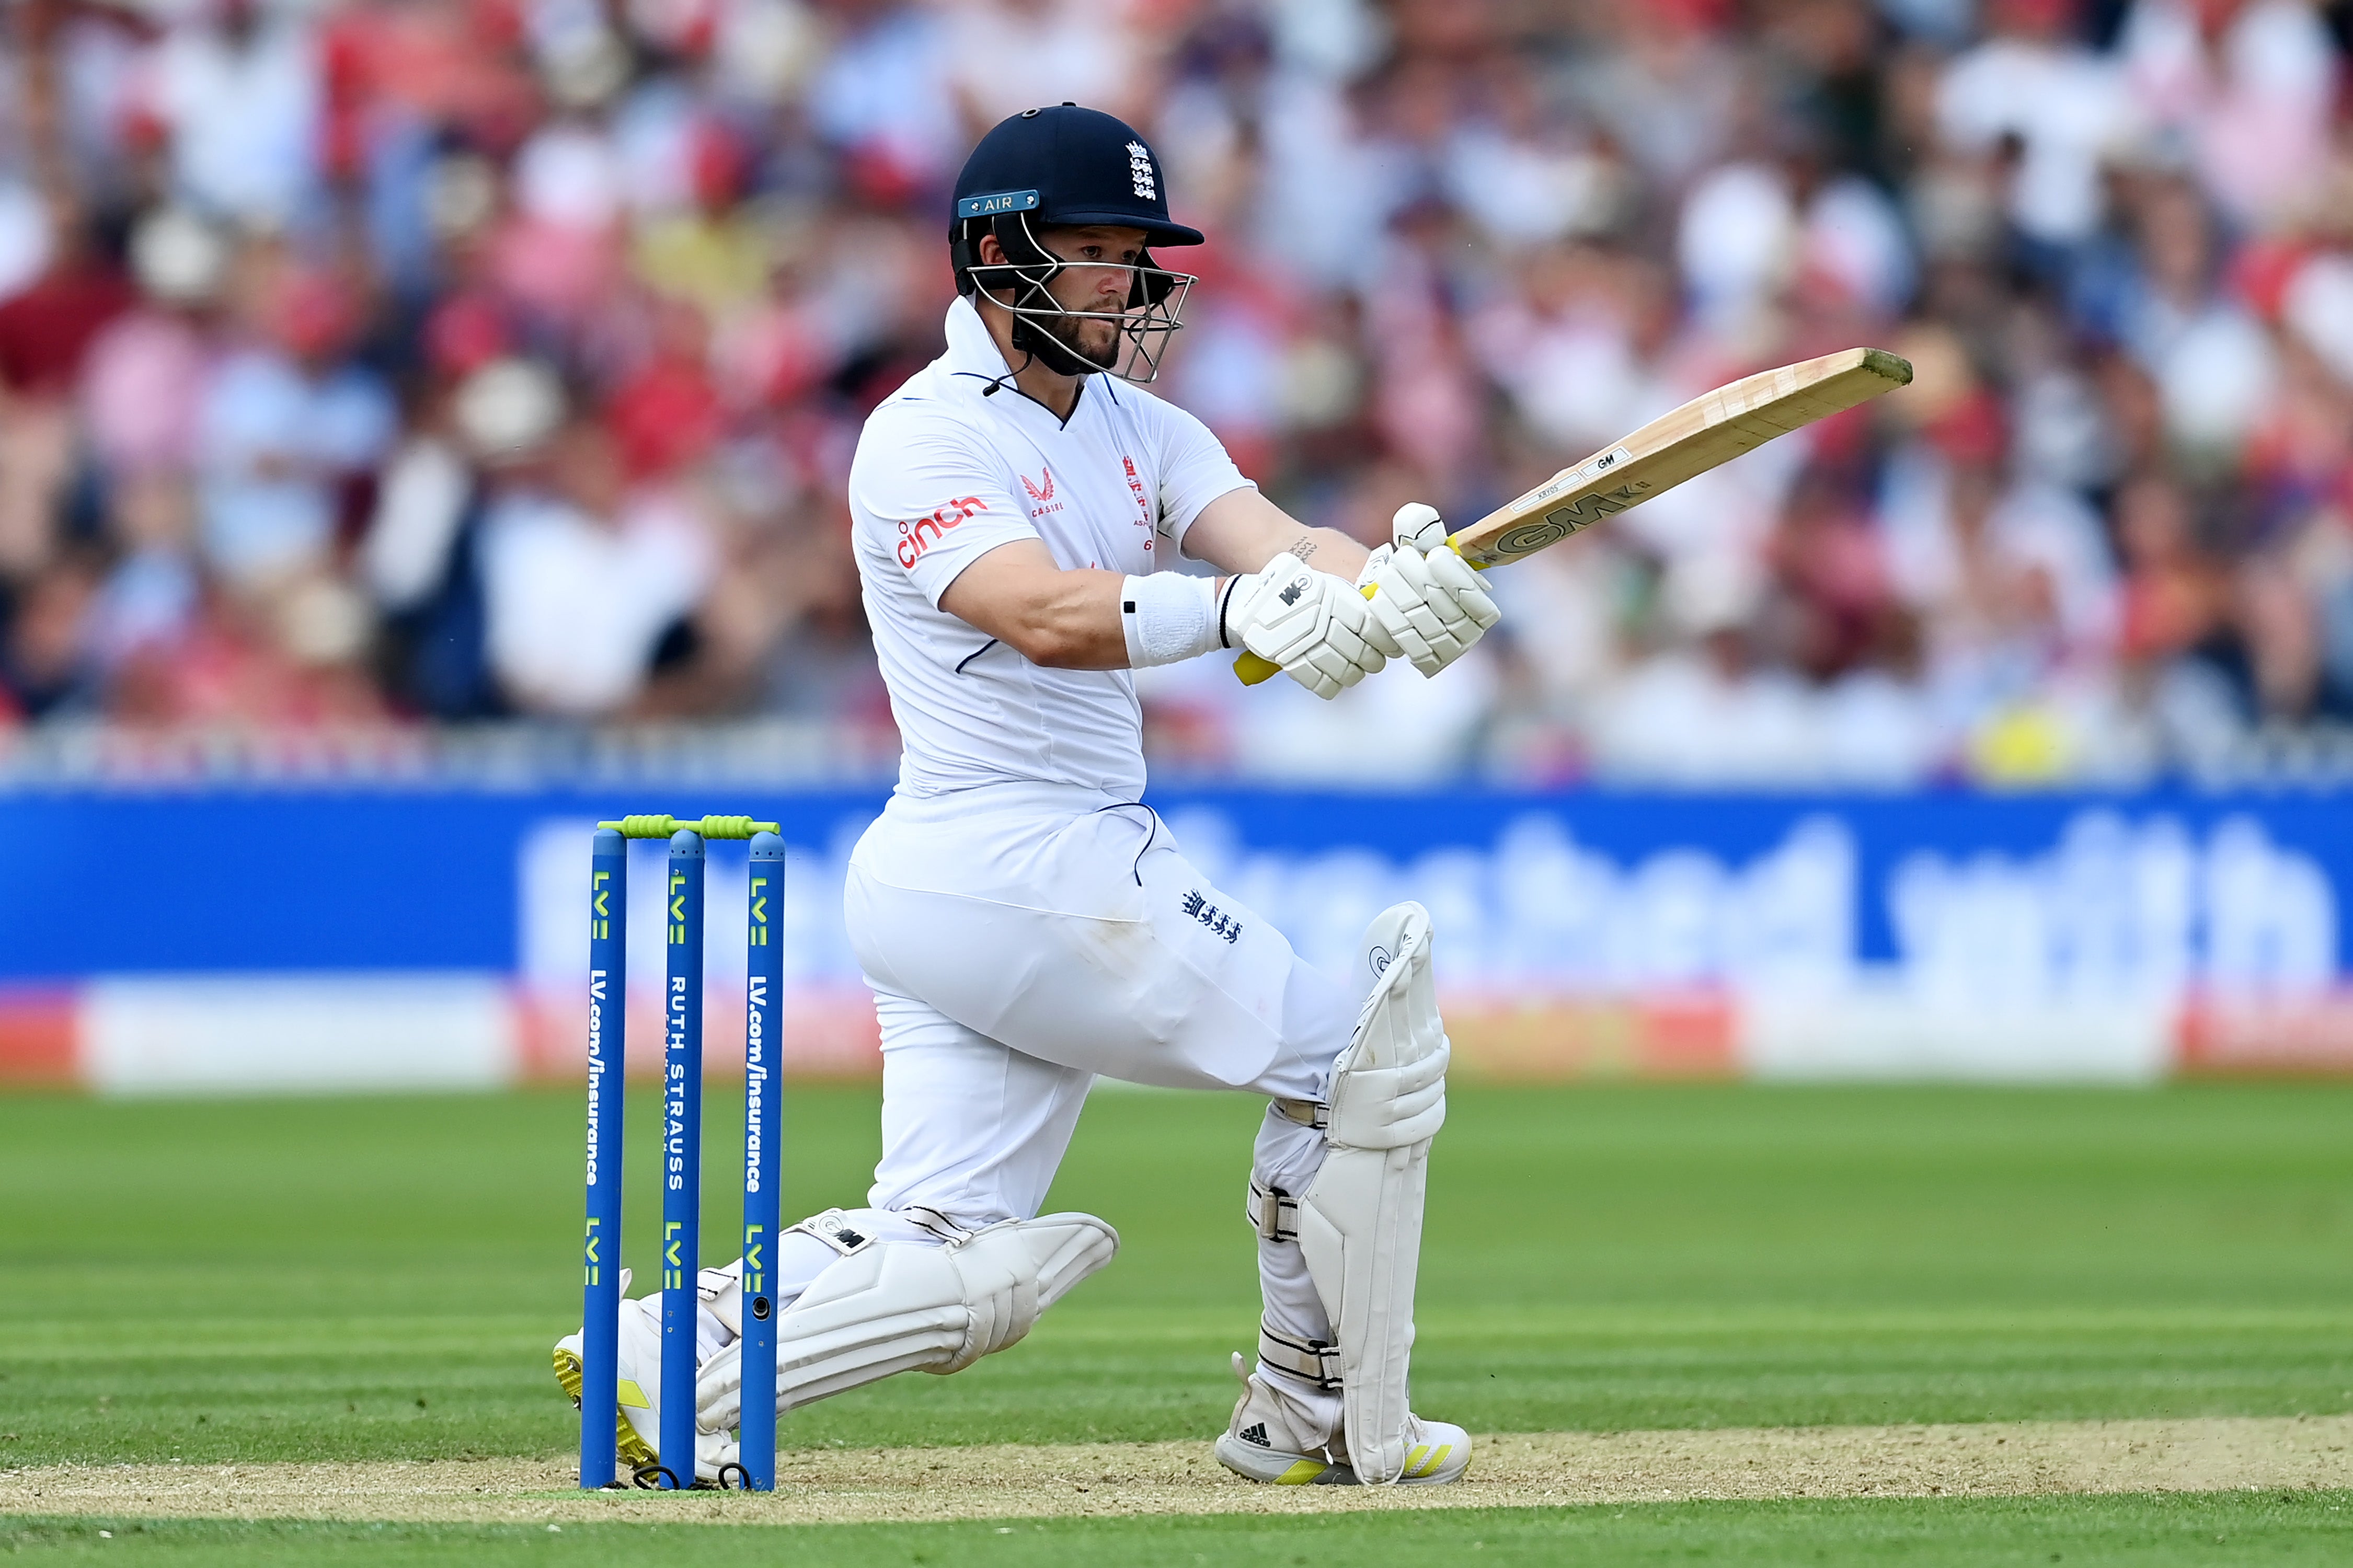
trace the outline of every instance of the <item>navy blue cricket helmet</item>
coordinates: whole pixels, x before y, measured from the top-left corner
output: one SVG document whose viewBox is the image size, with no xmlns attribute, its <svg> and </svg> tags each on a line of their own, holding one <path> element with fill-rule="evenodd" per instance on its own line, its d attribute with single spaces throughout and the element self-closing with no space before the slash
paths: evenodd
<svg viewBox="0 0 2353 1568">
<path fill-rule="evenodd" d="M 1101 312 L 1071 311 L 1053 300 L 1046 287 L 1065 264 L 1039 241 L 1039 227 L 1108 225 L 1138 228 L 1150 245 L 1190 246 L 1204 243 L 1202 233 L 1172 219 L 1160 163 L 1138 132 L 1111 113 L 1066 103 L 1028 110 L 1005 120 L 985 135 L 965 162 L 956 182 L 949 245 L 958 290 L 968 298 L 984 288 L 1016 314 L 1014 345 L 1067 374 L 1084 374 L 1115 367 L 1082 359 L 1056 326 Z M 1183 296 L 1195 279 L 1160 268 L 1146 250 L 1131 268 L 1133 285 L 1120 327 L 1135 350 L 1123 376 L 1140 382 L 1152 380 L 1166 337 L 1178 328 Z M 997 265 L 981 262 L 978 246 L 983 234 L 994 234 L 1008 259 Z"/>
<path fill-rule="evenodd" d="M 1201 232 L 1172 221 L 1159 163 L 1139 133 L 1114 115 L 1069 103 L 1023 111 L 1002 121 L 985 135 L 965 163 L 955 187 L 956 229 L 971 219 L 1029 211 L 1033 222 L 1053 225 L 1118 225 L 1144 229 L 1152 243 L 1181 247 L 1204 243 Z"/>
</svg>

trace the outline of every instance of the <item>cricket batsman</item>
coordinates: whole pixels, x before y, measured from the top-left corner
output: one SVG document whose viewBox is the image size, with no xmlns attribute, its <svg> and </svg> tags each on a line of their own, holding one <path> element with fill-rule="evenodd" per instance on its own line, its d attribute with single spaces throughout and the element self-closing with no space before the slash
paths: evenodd
<svg viewBox="0 0 2353 1568">
<path fill-rule="evenodd" d="M 849 484 L 863 599 L 904 750 L 896 792 L 849 861 L 846 923 L 878 1008 L 883 1058 L 882 1152 L 866 1209 L 828 1211 L 786 1229 L 776 1262 L 779 1384 L 755 1393 L 784 1410 L 909 1369 L 949 1373 L 1022 1338 L 1046 1309 L 1114 1256 L 1117 1234 L 1092 1215 L 1038 1214 L 1094 1078 L 1268 1096 L 1248 1190 L 1264 1301 L 1258 1348 L 1216 1458 L 1242 1477 L 1273 1484 L 1439 1483 L 1459 1479 L 1472 1458 L 1465 1431 L 1411 1413 L 1407 1387 L 1427 1154 L 1443 1119 L 1448 1044 L 1434 998 L 1430 917 L 1409 901 L 1376 918 L 1345 983 L 1304 965 L 1282 935 L 1203 876 L 1146 805 L 1134 668 L 1247 648 L 1327 700 L 1398 657 L 1431 676 L 1477 641 L 1499 613 L 1427 505 L 1400 510 L 1395 542 L 1371 552 L 1341 532 L 1302 525 L 1262 497 L 1199 421 L 1146 392 L 1195 278 L 1162 267 L 1153 250 L 1203 241 L 1171 217 L 1159 160 L 1130 126 L 1070 103 L 1008 118 L 982 139 L 957 179 L 948 245 L 959 296 L 947 310 L 946 352 L 878 407 L 863 427 Z M 702 1479 L 731 1461 L 741 1400 L 739 1266 L 705 1271 L 697 1387 L 659 1388 L 659 1297 L 623 1304 L 621 1452 L 652 1463 L 662 1397 L 697 1401 Z M 1180 552 L 1222 574 L 1175 571 Z"/>
</svg>

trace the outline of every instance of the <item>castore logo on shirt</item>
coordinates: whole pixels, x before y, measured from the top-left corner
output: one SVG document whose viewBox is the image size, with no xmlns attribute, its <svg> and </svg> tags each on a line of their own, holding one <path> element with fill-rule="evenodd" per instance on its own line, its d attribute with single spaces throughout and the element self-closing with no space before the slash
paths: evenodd
<svg viewBox="0 0 2353 1568">
<path fill-rule="evenodd" d="M 902 567 L 912 570 L 922 554 L 947 531 L 955 528 L 976 512 L 988 510 L 987 504 L 976 497 L 955 498 L 932 513 L 910 522 L 902 521 L 898 525 L 901 536 L 895 554 Z"/>
<path fill-rule="evenodd" d="M 1064 503 L 1054 501 L 1055 488 L 1050 466 L 1041 470 L 1041 484 L 1032 484 L 1025 475 L 1018 475 L 1022 487 L 1034 504 L 1029 510 L 1033 518 L 1063 510 Z"/>
</svg>

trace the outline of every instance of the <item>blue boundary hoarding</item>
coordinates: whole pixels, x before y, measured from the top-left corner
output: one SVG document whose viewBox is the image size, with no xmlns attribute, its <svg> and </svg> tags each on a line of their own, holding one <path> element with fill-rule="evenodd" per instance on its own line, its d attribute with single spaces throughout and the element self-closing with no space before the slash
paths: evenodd
<svg viewBox="0 0 2353 1568">
<path fill-rule="evenodd" d="M 839 856 L 843 839 L 883 804 L 881 790 L 772 793 L 649 789 L 620 793 L 279 788 L 254 791 L 40 790 L 0 795 L 18 826 L 0 846 L 0 981 L 50 983 L 96 973 L 416 970 L 516 971 L 523 924 L 518 848 L 535 829 L 638 809 L 749 812 L 777 818 L 797 852 Z M 2247 794 L 1786 795 L 1466 791 L 1397 794 L 1169 789 L 1148 798 L 1193 846 L 1208 826 L 1221 861 L 1360 851 L 1398 867 L 1397 888 L 1414 892 L 1416 868 L 1450 851 L 1507 857 L 1513 826 L 1549 823 L 1583 850 L 1626 868 L 1679 854 L 1736 868 L 1774 854 L 1801 824 L 1829 824 L 1852 860 L 1852 956 L 1864 964 L 1898 961 L 1906 946 L 1895 889 L 1926 855 L 1954 874 L 2000 862 L 2021 880 L 2064 879 L 2061 844 L 2103 821 L 2145 836 L 2161 827 L 2199 855 L 2235 824 L 2299 867 L 2304 889 L 2327 900 L 2333 971 L 2348 971 L 2348 923 L 2333 917 L 2353 896 L 2353 800 L 2324 794 Z"/>
</svg>

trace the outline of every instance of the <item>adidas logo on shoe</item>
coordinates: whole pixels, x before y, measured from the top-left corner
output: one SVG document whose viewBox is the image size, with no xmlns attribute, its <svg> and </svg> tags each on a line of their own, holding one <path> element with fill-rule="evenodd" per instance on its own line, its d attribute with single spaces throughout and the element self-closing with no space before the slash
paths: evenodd
<svg viewBox="0 0 2353 1568">
<path fill-rule="evenodd" d="M 1262 1448 L 1271 1448 L 1263 1423 L 1259 1423 L 1242 1430 L 1239 1435 L 1241 1439 Z"/>
</svg>

